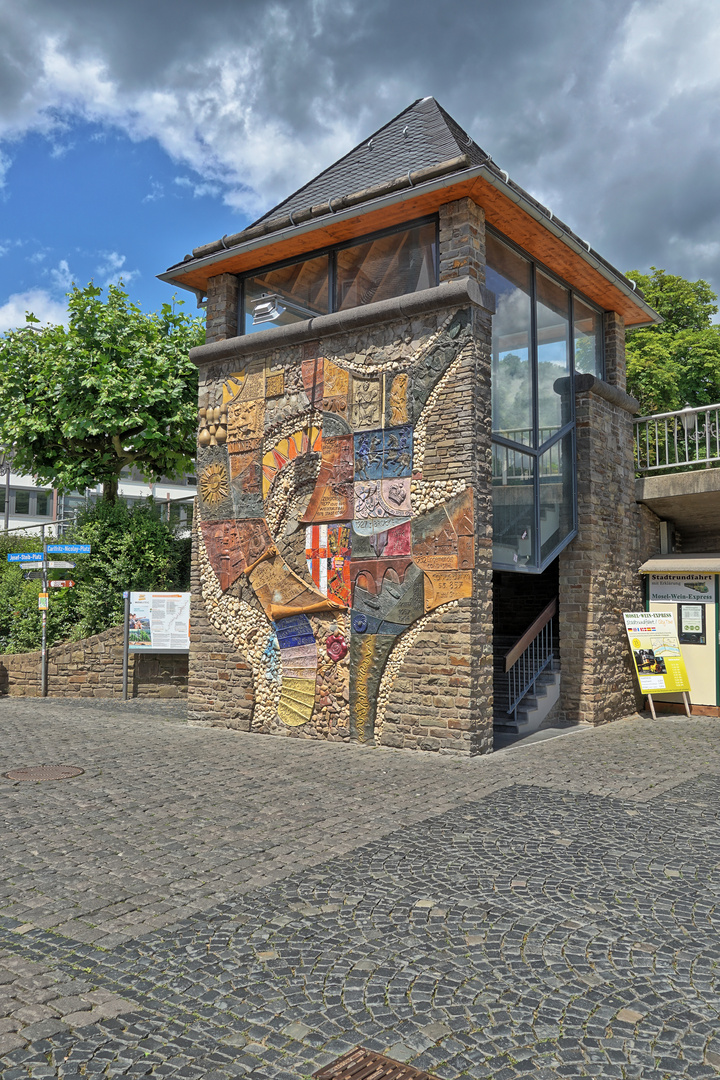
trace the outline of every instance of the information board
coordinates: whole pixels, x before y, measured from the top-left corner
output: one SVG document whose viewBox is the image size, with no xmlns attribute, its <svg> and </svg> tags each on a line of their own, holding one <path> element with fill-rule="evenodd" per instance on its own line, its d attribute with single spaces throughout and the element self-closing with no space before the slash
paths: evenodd
<svg viewBox="0 0 720 1080">
<path fill-rule="evenodd" d="M 692 573 L 682 574 L 649 574 L 649 603 L 683 603 L 706 604 L 715 602 L 715 576 L 711 574 Z"/>
<path fill-rule="evenodd" d="M 641 690 L 646 694 L 661 693 L 676 693 L 690 690 L 690 685 L 677 634 L 674 614 L 670 612 L 623 613 L 633 659 Z"/>
<path fill-rule="evenodd" d="M 129 649 L 136 651 L 159 652 L 189 652 L 190 602 L 191 593 L 130 592 Z"/>
</svg>

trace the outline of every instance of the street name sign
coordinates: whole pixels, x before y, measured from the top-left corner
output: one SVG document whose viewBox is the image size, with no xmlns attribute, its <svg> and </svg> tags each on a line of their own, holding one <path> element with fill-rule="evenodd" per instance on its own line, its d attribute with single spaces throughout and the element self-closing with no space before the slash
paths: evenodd
<svg viewBox="0 0 720 1080">
<path fill-rule="evenodd" d="M 48 554 L 60 554 L 64 553 L 71 554 L 86 554 L 91 552 L 91 545 L 87 544 L 48 544 L 46 549 Z"/>
<path fill-rule="evenodd" d="M 36 552 L 22 553 L 13 553 L 7 555 L 7 560 L 9 563 L 18 562 L 28 562 L 37 561 L 38 559 L 42 560 L 42 552 Z"/>
</svg>

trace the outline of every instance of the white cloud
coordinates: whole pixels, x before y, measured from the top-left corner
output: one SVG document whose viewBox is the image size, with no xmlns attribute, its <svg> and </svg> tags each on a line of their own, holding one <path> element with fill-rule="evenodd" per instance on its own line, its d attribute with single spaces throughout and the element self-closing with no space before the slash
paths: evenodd
<svg viewBox="0 0 720 1080">
<path fill-rule="evenodd" d="M 221 193 L 222 189 L 220 184 L 213 182 L 196 182 L 185 176 L 174 177 L 174 184 L 180 187 L 190 189 L 194 198 L 207 196 L 216 197 Z"/>
<path fill-rule="evenodd" d="M 44 289 L 33 289 L 28 291 L 11 295 L 5 304 L 0 305 L 0 332 L 24 326 L 26 322 L 26 312 L 31 312 L 39 319 L 41 324 L 62 324 L 67 325 L 67 309 L 65 303 L 58 302 Z"/>
<path fill-rule="evenodd" d="M 0 140 L 6 151 L 0 162 L 0 185 L 8 169 L 11 142 L 34 130 L 63 148 L 75 117 L 124 132 L 133 140 L 153 139 L 184 172 L 175 182 L 198 197 L 222 197 L 228 206 L 250 216 L 265 210 L 321 170 L 414 99 L 433 93 L 517 182 L 528 188 L 621 268 L 661 264 L 692 277 L 701 265 L 720 287 L 720 259 L 696 245 L 713 244 L 720 235 L 718 104 L 720 97 L 720 5 L 714 0 L 603 0 L 494 3 L 490 0 L 458 0 L 450 7 L 427 0 L 206 0 L 201 9 L 192 0 L 175 0 L 171 21 L 163 6 L 128 0 L 122 5 L 89 4 L 87 0 L 24 0 L 23 4 L 0 6 Z M 152 183 L 144 202 L 161 197 Z"/>
<path fill-rule="evenodd" d="M 67 260 L 61 259 L 56 268 L 51 269 L 49 273 L 53 286 L 56 291 L 65 293 L 71 289 L 75 281 L 75 277 L 71 272 Z"/>
<path fill-rule="evenodd" d="M 99 253 L 104 262 L 97 267 L 97 274 L 104 278 L 103 285 L 106 289 L 111 284 L 118 284 L 121 279 L 125 285 L 129 284 L 131 280 L 139 275 L 140 271 L 125 269 L 126 256 L 114 251 Z"/>
<path fill-rule="evenodd" d="M 150 181 L 150 191 L 143 197 L 142 202 L 145 203 L 149 203 L 158 201 L 164 197 L 164 186 L 159 182 L 152 179 Z"/>
</svg>

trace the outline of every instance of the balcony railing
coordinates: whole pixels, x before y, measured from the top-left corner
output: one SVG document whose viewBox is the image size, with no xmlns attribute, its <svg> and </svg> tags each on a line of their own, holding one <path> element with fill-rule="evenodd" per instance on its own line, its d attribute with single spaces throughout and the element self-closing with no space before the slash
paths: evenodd
<svg viewBox="0 0 720 1080">
<path fill-rule="evenodd" d="M 639 473 L 645 473 L 702 466 L 709 467 L 715 462 L 720 462 L 720 404 L 696 408 L 687 407 L 681 410 L 638 418 L 634 421 L 636 466 Z"/>
</svg>

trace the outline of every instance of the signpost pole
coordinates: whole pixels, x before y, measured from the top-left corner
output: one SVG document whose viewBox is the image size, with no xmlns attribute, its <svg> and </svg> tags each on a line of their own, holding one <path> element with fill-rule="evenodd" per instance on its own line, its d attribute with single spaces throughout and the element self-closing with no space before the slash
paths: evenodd
<svg viewBox="0 0 720 1080">
<path fill-rule="evenodd" d="M 130 590 L 124 592 L 124 633 L 123 656 L 123 700 L 127 702 L 128 694 L 129 654 L 129 630 L 130 608 Z"/>
<path fill-rule="evenodd" d="M 47 608 L 43 608 L 42 613 L 42 632 L 41 655 L 41 685 L 40 687 L 41 697 L 47 697 L 47 617 L 48 613 Z M 48 590 L 47 563 L 47 546 L 45 536 L 45 525 L 42 525 L 43 565 L 42 591 L 47 594 Z"/>
</svg>

